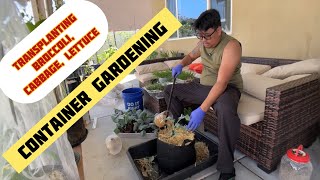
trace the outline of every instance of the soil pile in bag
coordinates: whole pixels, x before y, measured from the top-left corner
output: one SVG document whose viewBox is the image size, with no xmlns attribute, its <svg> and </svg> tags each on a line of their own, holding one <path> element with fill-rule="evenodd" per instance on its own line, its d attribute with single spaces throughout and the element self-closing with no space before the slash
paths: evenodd
<svg viewBox="0 0 320 180">
<path fill-rule="evenodd" d="M 196 161 L 196 153 L 194 145 L 195 145 L 194 132 L 188 131 L 183 127 L 170 126 L 159 131 L 157 142 L 157 157 L 159 166 L 161 170 L 169 174 L 171 174 L 195 163 Z"/>
<path fill-rule="evenodd" d="M 197 142 L 195 143 L 196 157 L 196 162 L 197 164 L 202 162 L 203 161 L 204 161 L 209 158 L 210 154 L 208 146 L 203 142 Z"/>
</svg>

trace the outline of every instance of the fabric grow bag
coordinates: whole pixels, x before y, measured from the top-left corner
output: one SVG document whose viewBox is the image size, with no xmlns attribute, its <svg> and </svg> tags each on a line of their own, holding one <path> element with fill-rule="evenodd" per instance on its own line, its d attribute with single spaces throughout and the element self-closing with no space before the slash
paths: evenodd
<svg viewBox="0 0 320 180">
<path fill-rule="evenodd" d="M 159 166 L 165 173 L 170 174 L 185 168 L 196 162 L 196 152 L 194 147 L 195 141 L 194 139 L 191 143 L 187 144 L 189 145 L 177 146 L 166 143 L 158 139 L 157 140 L 157 157 Z M 186 144 L 191 141 L 185 141 L 184 145 L 185 144 Z"/>
</svg>

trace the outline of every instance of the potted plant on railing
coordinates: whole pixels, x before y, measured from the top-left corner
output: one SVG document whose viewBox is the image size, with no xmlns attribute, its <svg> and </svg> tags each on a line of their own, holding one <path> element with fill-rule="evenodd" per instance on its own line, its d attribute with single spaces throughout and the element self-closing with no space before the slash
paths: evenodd
<svg viewBox="0 0 320 180">
<path fill-rule="evenodd" d="M 119 135 L 119 137 L 129 137 L 127 136 L 141 137 L 148 135 L 148 137 L 155 137 L 156 135 L 157 129 L 153 122 L 154 118 L 154 115 L 150 113 L 145 110 L 132 110 L 124 111 L 117 109 L 116 108 L 114 114 L 111 115 L 112 121 L 116 124 L 116 128 L 114 130 L 115 133 Z M 137 136 L 137 134 L 141 135 Z"/>
</svg>

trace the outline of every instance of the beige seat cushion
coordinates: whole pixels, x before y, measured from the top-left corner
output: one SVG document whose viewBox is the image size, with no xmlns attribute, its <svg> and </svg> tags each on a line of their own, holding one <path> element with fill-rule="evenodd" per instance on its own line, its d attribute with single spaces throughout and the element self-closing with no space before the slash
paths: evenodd
<svg viewBox="0 0 320 180">
<path fill-rule="evenodd" d="M 241 121 L 241 124 L 248 125 L 250 125 L 258 122 L 262 120 L 263 120 L 264 116 L 265 106 L 265 102 L 251 96 L 245 93 L 242 93 L 239 103 L 238 108 L 238 115 Z"/>
<path fill-rule="evenodd" d="M 135 69 L 137 73 L 137 74 L 141 75 L 142 74 L 152 73 L 153 72 L 166 70 L 170 69 L 166 64 L 162 62 L 157 62 L 159 63 L 155 63 L 143 65 L 137 66 Z"/>
<path fill-rule="evenodd" d="M 254 74 L 244 74 L 242 75 L 243 81 L 243 91 L 263 101 L 265 101 L 266 93 L 266 89 L 280 84 L 285 83 L 285 81 L 271 78 L 260 75 Z"/>
<path fill-rule="evenodd" d="M 240 71 L 241 69 L 241 74 L 253 73 L 256 74 L 261 74 L 271 69 L 271 66 L 267 65 L 257 64 L 246 63 L 242 63 L 241 67 Z"/>
<path fill-rule="evenodd" d="M 308 59 L 310 60 L 305 60 L 290 64 L 276 67 L 268 71 L 261 75 L 268 77 L 280 79 L 283 79 L 293 75 L 307 74 L 318 73 L 320 74 L 320 59 Z"/>
<path fill-rule="evenodd" d="M 264 116 L 265 106 L 265 102 L 258 99 L 245 93 L 242 93 L 241 96 L 238 106 L 237 112 L 241 122 L 241 124 L 248 125 L 250 125 L 258 122 L 262 120 L 263 120 Z"/>
<path fill-rule="evenodd" d="M 165 61 L 163 62 L 171 69 L 177 65 L 180 64 L 181 60 L 180 58 L 179 60 L 175 60 Z"/>
<path fill-rule="evenodd" d="M 140 75 L 137 73 L 135 73 L 136 78 L 140 81 L 140 82 L 145 83 L 154 79 L 156 79 L 156 78 L 153 74 L 153 73 L 140 74 Z"/>
</svg>

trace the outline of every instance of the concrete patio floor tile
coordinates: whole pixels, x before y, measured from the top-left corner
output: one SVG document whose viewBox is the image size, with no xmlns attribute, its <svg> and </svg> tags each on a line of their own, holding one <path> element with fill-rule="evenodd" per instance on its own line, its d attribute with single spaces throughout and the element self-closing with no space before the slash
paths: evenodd
<svg viewBox="0 0 320 180">
<path fill-rule="evenodd" d="M 261 180 L 261 178 L 260 177 L 256 175 L 252 172 L 242 165 L 240 163 L 236 162 L 234 166 L 236 170 L 236 175 L 235 180 Z M 217 172 L 216 173 L 205 178 L 203 179 L 206 180 L 218 180 L 220 174 L 221 173 Z"/>
<path fill-rule="evenodd" d="M 239 164 L 240 163 L 255 174 L 265 180 L 277 180 L 279 175 L 279 167 L 273 172 L 269 174 L 266 173 L 259 168 L 258 169 L 257 165 L 256 161 L 255 161 L 248 157 L 242 158 L 244 159 L 239 160 Z"/>
<path fill-rule="evenodd" d="M 115 126 L 110 117 L 103 117 L 98 119 L 97 128 L 95 129 L 88 128 L 89 132 L 86 140 L 82 144 L 84 168 L 85 179 L 93 179 L 110 180 L 115 180 L 119 179 L 123 180 L 130 179 L 134 180 L 138 178 L 128 158 L 126 153 L 129 147 L 142 143 L 146 141 L 145 139 L 135 138 L 121 138 L 122 140 L 123 147 L 120 153 L 114 156 L 108 153 L 105 142 L 107 136 L 113 133 Z"/>
<path fill-rule="evenodd" d="M 320 178 L 320 135 L 317 140 L 308 148 L 305 149 L 305 150 L 309 155 L 310 156 L 313 167 L 313 172 L 311 178 L 311 180 L 319 180 Z"/>
</svg>

